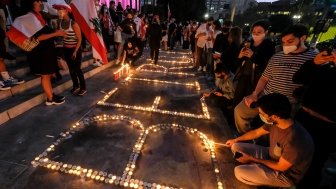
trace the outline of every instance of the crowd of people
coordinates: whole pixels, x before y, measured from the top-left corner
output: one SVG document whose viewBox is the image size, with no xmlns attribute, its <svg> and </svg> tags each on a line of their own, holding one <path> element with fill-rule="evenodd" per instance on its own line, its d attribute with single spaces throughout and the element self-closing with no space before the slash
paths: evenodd
<svg viewBox="0 0 336 189">
<path fill-rule="evenodd" d="M 159 64 L 159 52 L 179 48 L 191 50 L 195 70 L 205 73 L 207 81 L 214 83 L 216 88 L 203 94 L 203 98 L 211 100 L 222 110 L 229 124 L 235 128 L 239 136 L 224 143 L 230 147 L 236 158 L 242 164 L 233 169 L 237 179 L 249 185 L 278 187 L 319 188 L 322 170 L 329 155 L 336 152 L 334 145 L 336 129 L 336 102 L 333 98 L 336 94 L 336 53 L 329 50 L 319 52 L 306 44 L 309 32 L 307 27 L 299 24 L 291 25 L 284 29 L 280 36 L 281 44 L 276 44 L 269 32 L 270 23 L 265 20 L 256 21 L 252 26 L 249 37 L 243 37 L 242 30 L 230 21 L 221 22 L 211 17 L 202 22 L 186 21 L 183 25 L 172 18 L 163 22 L 158 15 L 145 15 L 132 10 L 129 6 L 124 9 L 120 3 L 116 6 L 115 1 L 111 1 L 109 6 L 103 5 L 97 9 L 103 38 L 107 51 L 114 51 L 115 64 L 126 63 L 135 66 L 136 60 L 142 55 L 147 42 L 150 48 L 150 58 L 154 64 Z M 78 25 L 71 15 L 71 7 L 59 8 L 57 25 L 51 28 L 41 13 L 41 0 L 26 0 L 25 8 L 42 23 L 43 28 L 34 34 L 33 38 L 40 42 L 27 54 L 31 72 L 41 77 L 41 84 L 47 98 L 46 105 L 56 105 L 64 103 L 65 97 L 52 93 L 51 78 L 59 70 L 57 60 L 62 59 L 68 64 L 73 86 L 70 92 L 80 97 L 86 93 L 86 85 L 81 66 L 82 41 L 85 41 Z M 25 82 L 9 76 L 2 60 L 9 57 L 5 48 L 0 40 L 0 68 L 2 79 L 0 83 L 1 90 L 6 90 L 11 85 Z M 259 145 L 257 138 L 267 135 L 266 146 Z M 61 39 L 61 51 L 56 51 L 55 39 Z M 277 50 L 276 45 L 280 45 L 282 50 Z M 95 65 L 100 66 L 98 59 Z"/>
</svg>

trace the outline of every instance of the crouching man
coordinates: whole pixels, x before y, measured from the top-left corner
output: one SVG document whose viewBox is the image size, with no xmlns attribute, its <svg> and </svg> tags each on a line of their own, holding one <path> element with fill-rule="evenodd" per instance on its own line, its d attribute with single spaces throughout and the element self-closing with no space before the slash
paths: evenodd
<svg viewBox="0 0 336 189">
<path fill-rule="evenodd" d="M 291 104 L 286 96 L 277 93 L 273 93 L 261 97 L 257 102 L 260 117 L 265 123 L 262 127 L 252 130 L 237 138 L 228 140 L 225 144 L 230 147 L 236 158 L 242 165 L 235 167 L 234 174 L 238 180 L 249 185 L 260 186 L 283 187 L 288 187 L 295 186 L 300 180 L 308 169 L 312 159 L 314 148 L 313 140 L 307 131 L 290 117 L 291 113 Z M 269 147 L 265 147 L 254 144 L 241 142 L 255 139 L 265 135 L 269 135 Z"/>
</svg>

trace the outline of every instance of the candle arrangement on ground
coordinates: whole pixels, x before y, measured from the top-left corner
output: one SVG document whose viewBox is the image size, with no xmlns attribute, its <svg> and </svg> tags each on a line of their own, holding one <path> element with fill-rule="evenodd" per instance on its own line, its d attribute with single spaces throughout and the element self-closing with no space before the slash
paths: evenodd
<svg viewBox="0 0 336 189">
<path fill-rule="evenodd" d="M 156 188 L 167 189 L 179 188 L 178 183 L 171 183 L 167 184 L 147 182 L 141 179 L 134 178 L 134 174 L 137 170 L 138 166 L 138 162 L 144 145 L 148 136 L 152 135 L 160 131 L 164 132 L 171 129 L 182 131 L 192 136 L 199 138 L 210 158 L 213 168 L 213 173 L 216 179 L 218 189 L 222 189 L 223 187 L 222 177 L 216 156 L 214 142 L 208 138 L 205 134 L 196 129 L 176 124 L 159 124 L 147 127 L 144 127 L 140 121 L 124 115 L 110 115 L 105 114 L 85 118 L 72 125 L 68 131 L 60 133 L 58 139 L 54 142 L 43 152 L 34 159 L 31 163 L 34 167 L 41 167 L 46 168 L 52 171 L 56 171 L 82 178 L 85 180 L 90 180 L 107 184 L 121 186 L 129 188 L 148 188 L 152 189 Z M 112 122 L 115 121 L 125 121 L 132 128 L 140 131 L 140 135 L 137 139 L 133 147 L 132 151 L 122 175 L 119 175 L 102 170 L 92 169 L 94 168 L 88 168 L 82 165 L 76 165 L 65 162 L 56 161 L 50 159 L 49 154 L 56 150 L 63 142 L 73 139 L 75 135 L 84 130 L 92 124 L 96 124 L 99 128 L 101 123 Z"/>
</svg>

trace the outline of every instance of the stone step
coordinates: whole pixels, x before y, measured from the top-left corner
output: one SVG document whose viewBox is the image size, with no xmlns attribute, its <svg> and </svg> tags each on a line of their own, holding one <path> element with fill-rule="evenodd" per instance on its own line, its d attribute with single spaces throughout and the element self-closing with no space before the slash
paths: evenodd
<svg viewBox="0 0 336 189">
<path fill-rule="evenodd" d="M 9 98 L 15 95 L 22 93 L 27 90 L 35 87 L 39 85 L 40 83 L 40 78 L 36 76 L 28 74 L 30 73 L 30 69 L 29 68 L 28 63 L 25 62 L 25 65 L 20 67 L 16 67 L 9 69 L 8 69 L 10 74 L 14 76 L 25 80 L 25 83 L 18 85 L 14 86 L 9 90 L 4 91 L 0 91 L 0 102 Z M 85 68 L 89 66 L 93 63 L 92 53 L 84 53 L 83 56 L 82 68 Z M 64 76 L 69 74 L 69 72 L 67 71 L 61 71 L 61 74 Z"/>
<path fill-rule="evenodd" d="M 29 86 L 30 84 L 35 86 L 25 90 L 19 89 L 19 87 L 23 88 L 27 85 L 22 84 L 18 86 L 17 85 L 18 89 L 13 89 L 8 91 L 7 93 L 11 93 L 11 97 L 4 100 L 0 101 L 0 125 L 10 120 L 38 105 L 45 102 L 46 98 L 44 94 L 40 85 L 40 78 L 36 78 L 27 82 Z M 53 84 L 53 90 L 55 94 L 60 94 L 64 91 L 72 87 L 72 82 L 69 74 L 66 74 L 60 83 Z M 91 66 L 87 66 L 87 67 L 83 69 L 84 75 L 86 79 L 91 77 L 103 70 L 112 66 L 115 61 L 110 61 L 109 63 L 100 67 Z M 22 90 L 25 91 L 20 93 L 18 92 L 14 92 L 16 90 Z M 0 94 L 3 92 L 7 91 L 1 91 Z M 12 94 L 13 91 L 15 95 Z M 91 62 L 94 60 L 90 60 Z"/>
</svg>

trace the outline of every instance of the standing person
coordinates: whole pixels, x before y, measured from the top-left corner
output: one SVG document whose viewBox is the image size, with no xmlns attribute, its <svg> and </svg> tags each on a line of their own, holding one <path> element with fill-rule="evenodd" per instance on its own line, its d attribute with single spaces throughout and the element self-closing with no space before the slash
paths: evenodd
<svg viewBox="0 0 336 189">
<path fill-rule="evenodd" d="M 237 58 L 240 51 L 240 45 L 242 41 L 242 30 L 238 27 L 234 27 L 230 29 L 230 30 L 228 38 L 228 43 L 229 43 L 227 47 L 223 48 L 220 59 L 228 68 L 232 73 L 236 73 L 237 63 Z"/>
<path fill-rule="evenodd" d="M 236 73 L 237 87 L 235 98 L 235 105 L 237 105 L 245 96 L 249 95 L 253 91 L 256 86 L 258 81 L 266 67 L 269 60 L 275 52 L 275 44 L 267 37 L 269 25 L 267 21 L 262 20 L 258 21 L 252 25 L 252 41 L 245 41 L 241 48 L 238 58 L 238 65 L 238 69 Z"/>
<path fill-rule="evenodd" d="M 112 23 L 108 10 L 107 6 L 104 4 L 103 4 L 100 9 L 98 16 L 100 20 L 102 35 L 105 46 L 107 51 L 110 51 L 110 40 L 109 35 L 112 24 Z"/>
<path fill-rule="evenodd" d="M 183 35 L 183 49 L 189 49 L 190 43 L 189 39 L 190 33 L 190 25 L 187 23 L 186 23 L 183 28 L 183 33 L 182 31 Z"/>
<path fill-rule="evenodd" d="M 148 33 L 149 42 L 150 50 L 150 54 L 151 58 L 154 62 L 154 64 L 157 64 L 159 55 L 160 44 L 162 37 L 162 31 L 161 27 L 159 23 L 159 18 L 158 16 L 154 16 L 153 19 L 153 21 L 149 28 Z"/>
<path fill-rule="evenodd" d="M 278 93 L 274 93 L 263 96 L 259 99 L 257 103 L 259 115 L 265 123 L 262 127 L 252 130 L 237 138 L 228 140 L 225 144 L 232 149 L 235 158 L 242 164 L 235 167 L 234 172 L 236 178 L 240 181 L 246 184 L 256 186 L 284 187 L 288 188 L 296 185 L 302 178 L 308 169 L 313 156 L 314 148 L 313 140 L 305 128 L 291 118 L 291 105 L 287 97 Z M 242 142 L 256 139 L 265 135 L 269 135 L 269 147 L 248 143 L 242 143 Z"/>
<path fill-rule="evenodd" d="M 304 63 L 315 58 L 316 52 L 306 47 L 305 44 L 308 34 L 308 28 L 302 25 L 293 25 L 283 30 L 281 37 L 283 47 L 283 51 L 276 54 L 271 58 L 264 72 L 260 78 L 257 85 L 251 95 L 247 96 L 235 107 L 234 114 L 235 122 L 237 130 L 241 134 L 245 133 L 251 129 L 250 123 L 258 114 L 258 109 L 251 107 L 251 104 L 256 101 L 260 96 L 272 93 L 279 93 L 287 96 L 293 106 L 293 112 L 294 112 L 298 102 L 293 93 L 298 88 L 303 85 L 293 83 L 292 79 L 294 74 Z M 249 50 L 247 54 L 252 53 Z"/>
<path fill-rule="evenodd" d="M 330 154 L 335 153 L 336 151 L 335 139 L 336 127 L 336 100 L 334 100 L 336 93 L 336 67 L 335 69 L 336 61 L 336 52 L 330 53 L 323 51 L 316 56 L 313 60 L 306 63 L 294 74 L 293 81 L 296 83 L 304 84 L 304 91 L 301 106 L 295 117 L 297 121 L 303 125 L 311 135 L 315 144 L 314 156 L 311 165 L 302 181 L 295 187 L 299 189 L 314 188 L 320 188 L 320 183 L 322 179 L 322 170 Z"/>
<path fill-rule="evenodd" d="M 190 47 L 192 54 L 193 61 L 195 66 L 197 65 L 196 60 L 197 62 L 196 49 L 196 33 L 198 26 L 196 22 L 194 20 L 191 25 L 190 32 L 189 40 L 190 42 Z"/>
<path fill-rule="evenodd" d="M 169 50 L 173 50 L 175 45 L 177 25 L 175 22 L 175 18 L 171 18 L 170 23 L 168 26 L 168 38 Z"/>
<path fill-rule="evenodd" d="M 59 13 L 62 18 L 59 23 L 59 27 L 66 32 L 66 36 L 63 38 L 63 42 L 64 46 L 63 48 L 65 61 L 67 62 L 69 69 L 70 75 L 72 80 L 73 86 L 70 92 L 75 95 L 82 96 L 87 92 L 85 79 L 83 73 L 81 69 L 81 64 L 82 60 L 81 53 L 81 31 L 79 26 L 69 14 L 70 9 L 59 9 Z"/>
<path fill-rule="evenodd" d="M 123 19 L 123 11 L 124 11 L 122 6 L 121 3 L 122 2 L 118 2 L 117 8 L 116 9 L 116 13 L 118 17 L 119 22 L 121 22 Z"/>
<path fill-rule="evenodd" d="M 30 67 L 31 72 L 36 75 L 40 76 L 41 80 L 41 84 L 47 99 L 45 103 L 47 105 L 57 105 L 65 103 L 65 97 L 56 95 L 53 92 L 51 81 L 52 76 L 58 69 L 56 53 L 54 42 L 54 37 L 60 36 L 64 36 L 67 34 L 61 30 L 54 31 L 50 28 L 47 25 L 41 14 L 42 6 L 42 1 L 38 0 L 26 0 L 22 2 L 22 7 L 26 8 L 28 13 L 25 15 L 16 19 L 10 29 L 7 33 L 9 39 L 13 41 L 15 44 L 20 45 L 17 40 L 18 32 L 23 31 L 32 36 L 30 38 L 25 40 L 26 42 L 30 41 L 35 46 L 26 47 L 28 52 L 27 56 Z M 25 25 L 29 22 L 24 22 L 29 20 L 30 25 Z M 24 30 L 16 29 L 20 28 Z M 18 20 L 17 23 L 15 21 Z M 24 48 L 23 46 L 20 47 Z"/>
<path fill-rule="evenodd" d="M 126 19 L 122 21 L 118 27 L 118 28 L 121 32 L 121 36 L 122 40 L 120 44 L 119 43 L 118 53 L 118 57 L 117 64 L 119 63 L 120 57 L 123 51 L 123 47 L 126 41 L 127 41 L 131 38 L 137 35 L 136 30 L 136 25 L 134 21 L 133 20 L 133 14 L 130 12 L 129 11 L 126 15 Z"/>
<path fill-rule="evenodd" d="M 212 41 L 212 36 L 214 32 L 212 28 L 212 26 L 214 19 L 213 17 L 209 17 L 207 21 L 201 25 L 199 27 L 196 32 L 197 44 L 197 52 L 198 56 L 197 60 L 200 65 L 198 71 L 206 71 L 207 59 L 208 49 L 212 49 L 213 45 L 211 41 Z"/>
<path fill-rule="evenodd" d="M 168 25 L 167 21 L 163 21 L 161 25 L 162 31 L 162 49 L 165 51 L 169 50 L 168 49 L 168 29 L 167 25 Z"/>
</svg>

